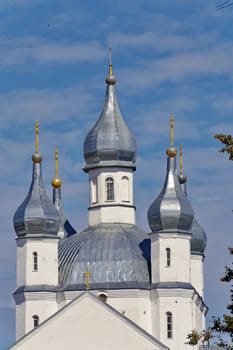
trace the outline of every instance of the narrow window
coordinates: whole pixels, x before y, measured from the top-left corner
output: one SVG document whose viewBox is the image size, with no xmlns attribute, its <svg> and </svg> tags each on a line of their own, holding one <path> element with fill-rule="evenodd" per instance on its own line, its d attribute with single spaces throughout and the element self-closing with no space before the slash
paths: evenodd
<svg viewBox="0 0 233 350">
<path fill-rule="evenodd" d="M 166 248 L 166 259 L 167 267 L 170 267 L 171 265 L 171 249 L 170 248 Z"/>
<path fill-rule="evenodd" d="M 33 324 L 34 328 L 38 327 L 39 323 L 39 316 L 38 315 L 34 315 L 32 316 L 33 322 Z"/>
<path fill-rule="evenodd" d="M 130 198 L 129 193 L 129 181 L 128 177 L 124 176 L 123 178 L 122 176 L 122 181 L 121 185 L 122 191 L 122 201 L 127 202 L 129 202 Z"/>
<path fill-rule="evenodd" d="M 106 200 L 109 201 L 113 201 L 114 199 L 114 181 L 112 177 L 107 177 L 109 178 L 106 178 L 105 182 L 106 196 Z"/>
<path fill-rule="evenodd" d="M 33 271 L 38 271 L 38 253 L 37 252 L 33 252 Z"/>
<path fill-rule="evenodd" d="M 168 339 L 172 338 L 172 325 L 173 327 L 172 322 L 172 314 L 171 312 L 167 312 L 166 314 L 167 320 L 167 338 L 170 338 Z"/>
<path fill-rule="evenodd" d="M 92 182 L 91 191 L 92 203 L 97 203 L 98 199 L 97 198 L 97 179 L 95 178 L 93 178 Z"/>
</svg>

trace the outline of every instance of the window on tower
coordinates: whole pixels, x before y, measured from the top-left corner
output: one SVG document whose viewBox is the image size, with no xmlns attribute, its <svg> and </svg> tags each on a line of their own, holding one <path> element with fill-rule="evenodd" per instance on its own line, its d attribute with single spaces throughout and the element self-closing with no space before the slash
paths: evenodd
<svg viewBox="0 0 233 350">
<path fill-rule="evenodd" d="M 33 271 L 38 271 L 38 253 L 37 252 L 33 252 Z"/>
<path fill-rule="evenodd" d="M 171 249 L 170 248 L 166 248 L 166 266 L 169 267 L 171 266 Z"/>
<path fill-rule="evenodd" d="M 34 315 L 32 316 L 33 322 L 33 326 L 34 328 L 38 327 L 39 323 L 39 316 L 38 315 Z"/>
<path fill-rule="evenodd" d="M 112 177 L 107 177 L 105 181 L 106 198 L 106 201 L 114 201 L 114 181 Z"/>
<path fill-rule="evenodd" d="M 166 314 L 167 322 L 167 337 L 168 339 L 172 338 L 173 334 L 172 336 L 172 330 L 173 326 L 172 321 L 172 314 L 171 312 L 167 312 Z"/>
</svg>

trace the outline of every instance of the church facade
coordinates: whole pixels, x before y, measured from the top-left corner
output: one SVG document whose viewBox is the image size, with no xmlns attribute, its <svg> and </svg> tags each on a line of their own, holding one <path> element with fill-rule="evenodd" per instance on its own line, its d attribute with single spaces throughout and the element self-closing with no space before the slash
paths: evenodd
<svg viewBox="0 0 233 350">
<path fill-rule="evenodd" d="M 88 228 L 78 233 L 71 225 L 64 214 L 61 198 L 61 189 L 62 183 L 58 176 L 58 152 L 55 153 L 56 165 L 56 175 L 52 182 L 53 188 L 53 202 L 47 195 L 43 184 L 41 164 L 43 159 L 38 149 L 38 122 L 36 126 L 36 150 L 32 157 L 33 167 L 32 181 L 27 197 L 18 208 L 14 216 L 14 225 L 17 237 L 17 285 L 13 295 L 16 305 L 16 342 L 8 349 L 57 349 L 154 349 L 158 350 L 167 349 L 178 350 L 189 349 L 186 337 L 193 329 L 200 333 L 205 327 L 205 317 L 207 310 L 204 300 L 203 270 L 204 252 L 206 244 L 206 234 L 197 222 L 186 192 L 186 178 L 182 170 L 178 173 L 176 167 L 177 150 L 174 145 L 174 117 L 170 118 L 170 144 L 167 150 L 167 170 L 164 185 L 160 193 L 150 205 L 148 211 L 148 220 L 151 232 L 147 233 L 136 225 L 135 208 L 133 197 L 133 176 L 136 169 L 136 142 L 125 122 L 120 111 L 115 91 L 116 78 L 113 74 L 111 61 L 108 75 L 106 79 L 106 96 L 102 111 L 98 119 L 85 138 L 83 151 L 86 164 L 84 170 L 89 178 L 89 217 Z"/>
</svg>

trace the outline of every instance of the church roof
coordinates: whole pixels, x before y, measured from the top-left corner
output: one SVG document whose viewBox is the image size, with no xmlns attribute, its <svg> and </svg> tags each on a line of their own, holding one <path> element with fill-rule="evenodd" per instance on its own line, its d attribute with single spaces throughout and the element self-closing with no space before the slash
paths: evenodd
<svg viewBox="0 0 233 350">
<path fill-rule="evenodd" d="M 130 348 L 137 350 L 141 349 L 156 350 L 168 350 L 167 346 L 147 332 L 142 328 L 108 304 L 102 301 L 90 292 L 84 292 L 66 305 L 34 329 L 26 334 L 12 345 L 9 350 L 23 349 L 60 348 L 76 349 L 78 344 L 79 349 L 86 350 L 93 348 L 106 350 L 111 349 L 115 350 L 119 349 L 126 350 Z M 64 324 L 69 325 L 64 333 Z"/>
<path fill-rule="evenodd" d="M 149 223 L 152 233 L 160 231 L 166 232 L 179 231 L 184 231 L 186 232 L 190 230 L 193 220 L 194 215 L 193 210 L 189 201 L 183 192 L 180 185 L 177 173 L 176 164 L 176 157 L 177 151 L 173 144 L 174 133 L 173 135 L 174 122 L 173 115 L 170 122 L 171 128 L 171 141 L 170 146 L 167 151 L 168 158 L 167 159 L 167 169 L 165 181 L 163 188 L 161 192 L 157 198 L 153 201 L 148 210 L 148 219 Z"/>
<path fill-rule="evenodd" d="M 65 286 L 80 285 L 84 283 L 83 273 L 87 271 L 91 273 L 90 279 L 92 287 L 97 284 L 103 288 L 107 288 L 113 285 L 117 286 L 121 288 L 143 286 L 149 283 L 150 279 L 149 267 L 150 257 L 150 245 L 148 237 L 144 231 L 140 229 L 135 225 L 127 224 L 112 223 L 102 224 L 95 226 L 91 226 L 79 233 L 60 241 L 59 248 L 59 277 L 61 285 Z"/>
<path fill-rule="evenodd" d="M 46 236 L 57 236 L 58 229 L 59 223 L 59 216 L 57 211 L 53 204 L 47 195 L 44 186 L 42 176 L 42 169 L 41 167 L 42 157 L 40 153 L 38 153 L 38 121 L 36 127 L 36 153 L 32 156 L 33 166 L 32 182 L 28 193 L 25 199 L 15 212 L 13 220 L 15 229 L 18 237 L 25 236 Z"/>
<path fill-rule="evenodd" d="M 98 166 L 116 166 L 121 165 L 135 168 L 136 152 L 136 142 L 125 122 L 120 111 L 115 91 L 116 78 L 112 73 L 112 65 L 110 60 L 109 74 L 106 79 L 107 86 L 105 100 L 103 108 L 99 118 L 96 123 L 86 136 L 84 143 L 84 156 L 87 163 L 84 169 L 86 171 L 91 168 Z"/>
</svg>

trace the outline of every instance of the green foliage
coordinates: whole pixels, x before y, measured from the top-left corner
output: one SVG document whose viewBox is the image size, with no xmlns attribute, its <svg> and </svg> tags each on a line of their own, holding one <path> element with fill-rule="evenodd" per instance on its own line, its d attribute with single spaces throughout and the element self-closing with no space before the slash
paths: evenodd
<svg viewBox="0 0 233 350">
<path fill-rule="evenodd" d="M 224 153 L 222 152 L 227 152 L 229 155 L 229 160 L 233 160 L 233 139 L 231 135 L 217 134 L 216 134 L 213 136 L 227 146 L 225 147 L 220 149 L 219 152 Z"/>
<path fill-rule="evenodd" d="M 218 346 L 227 349 L 233 349 L 233 286 L 231 283 L 230 297 L 230 303 L 227 307 L 227 308 L 230 312 L 229 314 L 225 314 L 220 318 L 213 317 L 213 324 L 211 328 L 213 335 L 217 337 L 217 342 Z M 225 274 L 221 279 L 221 281 L 225 282 L 230 283 L 233 281 L 233 269 L 230 267 L 226 266 L 225 269 Z M 231 342 L 231 344 L 228 343 L 225 339 L 226 334 L 230 338 Z M 229 248 L 229 252 L 233 255 L 233 248 Z"/>
<path fill-rule="evenodd" d="M 187 336 L 188 341 L 186 344 L 193 346 L 197 345 L 199 343 L 203 344 L 202 345 L 202 346 L 207 345 L 208 347 L 210 338 L 212 338 L 212 334 L 210 330 L 211 329 L 206 329 L 208 330 L 205 330 L 200 333 L 199 334 L 196 330 L 192 330 Z"/>
</svg>

